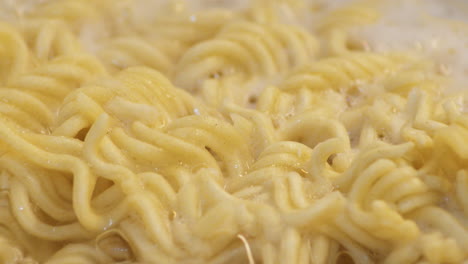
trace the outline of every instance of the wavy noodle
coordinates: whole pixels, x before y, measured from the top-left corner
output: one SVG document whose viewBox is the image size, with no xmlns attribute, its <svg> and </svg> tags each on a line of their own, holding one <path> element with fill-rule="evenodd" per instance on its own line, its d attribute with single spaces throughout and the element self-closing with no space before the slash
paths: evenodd
<svg viewBox="0 0 468 264">
<path fill-rule="evenodd" d="M 24 40 L 19 33 L 15 28 L 5 23 L 0 23 L 0 42 L 1 48 L 2 64 L 0 68 L 0 76 L 1 84 L 5 84 L 27 70 L 31 62 L 30 61 L 29 52 L 26 44 Z"/>
<path fill-rule="evenodd" d="M 302 1 L 292 0 L 279 0 L 275 1 L 265 0 L 254 0 L 252 4 L 247 13 L 247 16 L 256 22 L 262 23 L 266 23 L 277 22 L 291 24 L 299 24 L 303 19 L 304 15 L 302 11 L 307 8 L 307 4 Z"/>
<path fill-rule="evenodd" d="M 62 20 L 67 22 L 72 23 L 89 18 L 96 14 L 96 10 L 94 8 L 93 1 L 88 1 L 67 0 L 63 1 L 47 1 L 39 4 L 26 15 L 36 18 L 54 18 Z"/>
<path fill-rule="evenodd" d="M 408 59 L 403 56 L 397 55 L 384 55 L 372 53 L 362 53 L 358 52 L 336 57 L 326 58 L 300 68 L 288 76 L 282 84 L 281 87 L 286 90 L 296 90 L 304 87 L 313 90 L 338 89 L 350 89 L 356 81 L 369 81 L 383 74 L 394 71 L 403 66 Z"/>
<path fill-rule="evenodd" d="M 78 53 L 82 50 L 77 38 L 68 26 L 68 25 L 59 20 L 46 19 L 42 20 L 39 19 L 28 22 L 23 25 L 23 35 L 34 54 L 37 59 L 42 62 L 50 60 L 54 58 L 66 55 L 72 55 Z"/>
<path fill-rule="evenodd" d="M 88 264 L 97 263 L 105 263 L 111 260 L 101 253 L 95 250 L 95 248 L 91 246 L 82 244 L 70 244 L 63 248 L 57 252 L 46 262 L 47 264 L 62 263 L 64 262 L 73 264 L 84 263 Z"/>
<path fill-rule="evenodd" d="M 140 120 L 144 123 L 154 127 L 158 127 L 163 126 L 173 118 L 191 113 L 195 108 L 203 111 L 202 107 L 197 108 L 197 104 L 195 100 L 182 91 L 173 89 L 168 80 L 159 73 L 150 69 L 144 68 L 133 68 L 120 73 L 116 80 L 107 80 L 97 87 L 92 85 L 83 87 L 69 94 L 65 99 L 58 118 L 60 124 L 54 132 L 58 135 L 76 136 L 81 130 L 89 128 L 101 113 L 107 112 L 124 122 L 129 119 L 134 120 L 137 116 L 136 112 L 143 112 L 147 113 L 147 120 Z M 187 100 L 178 100 L 179 96 Z M 124 107 L 114 107 L 124 105 Z"/>
<path fill-rule="evenodd" d="M 69 92 L 90 80 L 96 76 L 105 72 L 100 63 L 93 58 L 86 55 L 76 55 L 59 57 L 37 68 L 30 73 L 21 75 L 13 79 L 8 83 L 8 87 L 2 88 L 0 90 L 2 101 L 2 116 L 22 127 L 36 132 L 47 133 L 56 125 L 53 117 L 53 113 L 60 105 L 62 100 Z"/>
<path fill-rule="evenodd" d="M 367 1 L 356 1 L 353 3 L 337 8 L 325 13 L 325 14 L 318 22 L 316 26 L 316 30 L 324 39 L 327 45 L 323 46 L 327 48 L 324 52 L 328 55 L 343 55 L 350 52 L 362 50 L 369 50 L 369 45 L 363 40 L 350 38 L 348 32 L 353 28 L 374 23 L 379 19 L 380 15 L 376 7 L 377 2 Z"/>
<path fill-rule="evenodd" d="M 464 263 L 468 258 L 468 140 L 467 93 L 446 94 L 451 78 L 438 63 L 419 54 L 373 52 L 366 40 L 355 38 L 354 29 L 377 22 L 383 7 L 379 4 L 362 1 L 336 7 L 298 0 L 261 0 L 229 3 L 233 8 L 216 7 L 212 1 L 198 7 L 187 1 L 129 1 L 51 0 L 15 7 L 5 4 L 6 16 L 1 11 L 0 37 L 0 262 L 5 264 L 118 263 L 263 263 L 267 264 L 290 263 L 338 264 L 349 263 Z"/>
<path fill-rule="evenodd" d="M 112 41 L 109 45 L 104 47 L 100 56 L 114 71 L 133 66 L 146 66 L 157 70 L 163 73 L 171 72 L 173 65 L 172 61 L 167 56 L 167 55 L 149 43 L 138 38 L 119 38 Z"/>
<path fill-rule="evenodd" d="M 188 90 L 196 92 L 203 88 L 205 81 L 226 82 L 227 95 L 234 98 L 234 102 L 244 105 L 252 94 L 247 91 L 236 91 L 244 96 L 236 100 L 231 89 L 238 88 L 238 83 L 252 81 L 254 76 L 271 77 L 275 75 L 284 73 L 286 70 L 302 64 L 315 57 L 318 45 L 317 41 L 300 27 L 281 25 L 265 25 L 242 21 L 226 25 L 215 38 L 201 43 L 188 50 L 180 60 L 177 67 L 179 70 L 175 77 L 175 83 Z M 259 35 L 263 37 L 260 42 L 255 42 Z M 210 89 L 209 84 L 205 89 Z M 256 58 L 251 61 L 251 57 Z"/>
</svg>

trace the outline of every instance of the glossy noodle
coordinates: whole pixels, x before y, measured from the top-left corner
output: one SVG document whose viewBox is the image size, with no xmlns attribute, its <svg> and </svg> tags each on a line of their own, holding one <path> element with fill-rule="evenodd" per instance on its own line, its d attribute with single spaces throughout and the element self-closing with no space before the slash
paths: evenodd
<svg viewBox="0 0 468 264">
<path fill-rule="evenodd" d="M 191 263 L 262 263 L 266 264 L 295 263 L 331 264 L 336 263 L 467 263 L 468 257 L 468 93 L 459 73 L 468 70 L 462 60 L 428 48 L 403 46 L 378 38 L 394 6 L 422 5 L 422 1 L 312 1 L 288 0 L 226 1 L 132 1 L 116 0 L 3 1 L 0 10 L 0 130 L 0 264 Z M 442 18 L 424 10 L 414 15 L 429 25 L 459 34 L 468 34 L 467 20 Z M 461 47 L 444 44 L 452 52 L 464 52 Z M 458 11 L 467 13 L 461 2 Z"/>
</svg>

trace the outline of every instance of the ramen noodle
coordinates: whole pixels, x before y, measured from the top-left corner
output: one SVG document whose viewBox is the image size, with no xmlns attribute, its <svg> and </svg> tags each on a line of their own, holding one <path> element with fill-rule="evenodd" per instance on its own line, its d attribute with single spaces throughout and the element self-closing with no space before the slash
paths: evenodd
<svg viewBox="0 0 468 264">
<path fill-rule="evenodd" d="M 0 15 L 0 262 L 5 264 L 184 263 L 311 263 L 315 264 L 348 263 L 468 263 L 468 122 L 465 55 L 468 36 L 467 8 L 461 1 L 318 1 L 285 0 L 223 1 L 101 0 L 2 1 Z"/>
</svg>

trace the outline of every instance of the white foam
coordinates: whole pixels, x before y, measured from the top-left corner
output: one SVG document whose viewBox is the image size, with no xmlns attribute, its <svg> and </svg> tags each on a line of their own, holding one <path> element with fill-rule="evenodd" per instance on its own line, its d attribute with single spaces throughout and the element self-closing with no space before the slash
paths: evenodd
<svg viewBox="0 0 468 264">
<path fill-rule="evenodd" d="M 209 8 L 225 8 L 233 10 L 239 10 L 248 7 L 251 1 L 249 0 L 200 0 L 196 1 L 186 1 L 189 7 L 193 10 L 203 10 Z"/>
<path fill-rule="evenodd" d="M 17 20 L 22 18 L 22 16 L 32 10 L 37 6 L 47 1 L 48 0 L 38 0 L 34 1 L 28 0 L 0 0 L 0 19 L 9 22 L 13 22 Z"/>
<path fill-rule="evenodd" d="M 468 46 L 468 5 L 456 0 L 443 1 L 433 0 L 409 0 L 407 1 L 396 1 L 382 7 L 383 17 L 375 24 L 358 28 L 352 33 L 356 37 L 366 40 L 372 50 L 381 52 L 390 51 L 404 51 L 422 54 L 436 62 L 442 73 L 450 76 L 454 80 L 453 85 L 446 92 L 453 92 L 468 89 Z"/>
<path fill-rule="evenodd" d="M 449 91 L 455 91 L 468 89 L 468 30 L 468 2 L 464 0 L 388 0 L 379 2 L 382 18 L 374 24 L 366 26 L 360 26 L 352 31 L 353 37 L 364 40 L 368 43 L 372 50 L 381 52 L 390 51 L 406 51 L 423 54 L 436 62 L 443 73 L 449 75 L 454 79 L 453 85 Z M 169 8 L 176 12 L 194 12 L 210 8 L 227 8 L 233 10 L 241 10 L 252 4 L 254 0 L 135 0 L 131 1 L 119 1 L 112 16 L 104 19 L 118 19 L 130 16 L 137 23 L 146 23 L 162 13 Z M 317 22 L 322 16 L 334 9 L 348 5 L 357 0 L 306 0 L 311 8 L 302 10 L 299 21 L 306 27 L 311 28 L 311 22 Z M 3 20 L 10 21 L 20 18 L 25 13 L 47 0 L 0 0 L 0 16 Z M 92 52 L 98 51 L 101 40 L 109 34 L 109 28 L 104 20 L 98 23 L 92 23 L 82 28 L 81 33 L 81 39 L 85 47 Z M 292 19 L 285 18 L 286 23 Z"/>
</svg>

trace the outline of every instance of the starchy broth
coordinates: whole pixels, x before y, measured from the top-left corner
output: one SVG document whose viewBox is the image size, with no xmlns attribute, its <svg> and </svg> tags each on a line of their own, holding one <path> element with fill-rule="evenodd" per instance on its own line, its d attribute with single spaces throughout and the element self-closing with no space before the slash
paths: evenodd
<svg viewBox="0 0 468 264">
<path fill-rule="evenodd" d="M 308 263 L 316 264 L 375 263 L 468 263 L 468 63 L 468 5 L 461 0 L 358 1 L 344 0 L 99 0 L 1 0 L 0 13 L 0 264 L 200 263 L 247 263 L 251 264 Z"/>
</svg>

